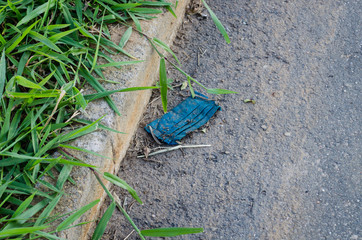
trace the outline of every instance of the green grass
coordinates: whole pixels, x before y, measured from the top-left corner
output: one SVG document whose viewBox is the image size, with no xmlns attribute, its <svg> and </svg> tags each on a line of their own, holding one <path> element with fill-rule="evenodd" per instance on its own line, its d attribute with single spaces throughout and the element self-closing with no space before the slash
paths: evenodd
<svg viewBox="0 0 362 240">
<path fill-rule="evenodd" d="M 62 217 L 63 221 L 52 231 L 50 227 L 57 218 L 51 214 L 64 194 L 63 187 L 67 181 L 75 183 L 70 176 L 73 166 L 87 167 L 94 172 L 100 184 L 105 188 L 94 167 L 68 154 L 65 148 L 71 148 L 92 154 L 89 150 L 71 147 L 68 142 L 101 128 L 117 132 L 99 123 L 101 119 L 91 122 L 74 118 L 75 114 L 84 110 L 90 101 L 101 98 L 106 101 L 116 114 L 121 114 L 110 95 L 114 93 L 159 88 L 162 96 L 164 110 L 167 111 L 167 89 L 166 62 L 180 71 L 187 77 L 192 95 L 194 95 L 191 83 L 193 81 L 212 94 L 224 94 L 232 91 L 220 89 L 208 89 L 181 69 L 179 61 L 170 48 L 159 39 L 145 36 L 156 50 L 160 47 L 173 56 L 178 66 L 157 51 L 161 57 L 160 87 L 138 87 L 106 91 L 99 80 L 107 81 L 102 71 L 107 67 L 118 67 L 141 62 L 123 49 L 133 31 L 142 32 L 140 21 L 154 18 L 164 8 L 174 15 L 173 5 L 165 1 L 100 0 L 90 1 L 77 0 L 73 1 L 67 0 L 0 0 L 0 180 L 0 238 L 29 239 L 45 238 L 50 239 L 57 239 L 55 233 L 81 224 L 73 225 L 83 214 L 97 204 L 98 200 Z M 111 216 L 117 206 L 143 239 L 142 231 L 135 226 L 131 219 L 106 188 L 105 190 L 113 202 L 100 220 L 92 239 L 100 239 Z M 108 24 L 121 23 L 129 27 L 118 45 L 111 41 Z M 114 184 L 124 188 L 140 203 L 142 203 L 134 189 L 116 176 L 106 173 L 103 177 Z M 186 234 L 200 231 L 200 229 L 184 229 L 145 230 L 143 235 L 162 234 Z M 123 54 L 129 57 L 129 61 L 116 62 L 107 56 L 111 54 Z M 94 94 L 84 95 L 81 90 L 86 83 L 94 89 Z M 211 16 L 226 39 L 225 35 L 215 15 Z M 136 27 L 130 27 L 128 21 L 133 21 Z M 53 155 L 56 150 L 61 154 L 58 158 Z M 106 63 L 98 65 L 99 59 Z"/>
</svg>

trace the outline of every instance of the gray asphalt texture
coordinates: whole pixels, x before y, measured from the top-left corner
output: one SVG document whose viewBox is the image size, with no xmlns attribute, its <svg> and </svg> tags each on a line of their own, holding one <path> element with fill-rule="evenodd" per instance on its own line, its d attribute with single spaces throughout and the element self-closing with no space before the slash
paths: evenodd
<svg viewBox="0 0 362 240">
<path fill-rule="evenodd" d="M 346 1 L 242 0 L 215 0 L 208 3 L 230 33 L 231 44 L 226 44 L 209 17 L 204 18 L 199 14 L 189 15 L 173 47 L 181 59 L 184 69 L 208 87 L 231 89 L 241 94 L 212 96 L 223 109 L 209 122 L 205 133 L 200 131 L 193 133 L 184 140 L 184 144 L 212 144 L 211 148 L 190 149 L 171 152 L 153 157 L 146 161 L 138 159 L 129 154 L 118 174 L 138 191 L 145 204 L 129 206 L 131 199 L 127 198 L 129 213 L 141 229 L 160 227 L 204 227 L 205 233 L 179 237 L 175 239 L 361 239 L 361 218 L 362 100 L 361 96 L 362 58 L 362 2 L 357 0 Z M 103 239 L 123 239 L 133 229 L 118 212 L 112 218 Z M 161 108 L 159 104 L 157 108 L 150 106 L 144 119 L 152 121 L 159 116 L 151 111 Z M 171 107 L 179 103 L 183 98 L 175 92 L 170 98 Z M 172 71 L 169 75 L 182 83 L 185 79 Z M 242 101 L 247 98 L 256 99 L 256 104 L 247 104 Z M 123 190 L 116 190 L 117 195 L 125 196 Z M 145 133 L 146 142 L 153 141 Z M 139 239 L 134 233 L 129 239 Z M 144 143 L 136 138 L 138 146 Z"/>
</svg>

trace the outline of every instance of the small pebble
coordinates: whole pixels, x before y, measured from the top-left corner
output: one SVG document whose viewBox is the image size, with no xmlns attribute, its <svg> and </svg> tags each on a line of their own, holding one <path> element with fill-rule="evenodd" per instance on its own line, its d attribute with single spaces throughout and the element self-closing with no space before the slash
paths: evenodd
<svg viewBox="0 0 362 240">
<path fill-rule="evenodd" d="M 290 137 L 291 135 L 291 133 L 290 132 L 286 132 L 283 134 L 287 137 Z"/>
<path fill-rule="evenodd" d="M 358 235 L 352 235 L 350 238 L 350 240 L 358 240 Z"/>
<path fill-rule="evenodd" d="M 266 125 L 262 125 L 261 127 L 265 132 L 267 130 L 267 126 Z"/>
</svg>

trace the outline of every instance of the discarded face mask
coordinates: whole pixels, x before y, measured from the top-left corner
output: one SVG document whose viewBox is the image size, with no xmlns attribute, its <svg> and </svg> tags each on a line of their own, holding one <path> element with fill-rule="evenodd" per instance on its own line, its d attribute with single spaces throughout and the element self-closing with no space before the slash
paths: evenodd
<svg viewBox="0 0 362 240">
<path fill-rule="evenodd" d="M 174 108 L 169 112 L 165 114 L 160 118 L 148 124 L 145 128 L 146 131 L 163 142 L 170 145 L 178 145 L 177 141 L 181 140 L 184 137 L 189 133 L 197 129 L 206 123 L 221 107 L 217 105 L 214 101 L 205 99 L 207 97 L 198 93 L 195 98 L 189 97 Z"/>
</svg>

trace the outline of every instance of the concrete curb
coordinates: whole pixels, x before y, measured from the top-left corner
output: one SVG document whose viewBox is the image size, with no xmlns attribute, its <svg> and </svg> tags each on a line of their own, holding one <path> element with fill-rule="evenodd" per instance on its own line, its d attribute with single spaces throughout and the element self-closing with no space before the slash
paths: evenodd
<svg viewBox="0 0 362 240">
<path fill-rule="evenodd" d="M 106 102 L 102 100 L 96 101 L 89 104 L 83 117 L 90 120 L 95 120 L 106 114 L 101 123 L 112 128 L 128 134 L 118 134 L 108 131 L 101 130 L 85 136 L 76 140 L 72 145 L 90 150 L 109 158 L 105 159 L 81 152 L 73 152 L 71 153 L 88 163 L 99 167 L 100 172 L 108 172 L 116 174 L 129 146 L 131 140 L 151 95 L 151 90 L 126 93 L 114 94 L 112 97 L 122 115 L 118 116 L 111 110 Z M 157 54 L 151 47 L 145 38 L 134 32 L 125 49 L 136 57 L 145 61 L 139 64 L 128 66 L 121 69 L 110 68 L 104 73 L 107 79 L 119 82 L 121 84 L 105 84 L 108 90 L 140 86 L 152 86 L 158 78 L 159 58 Z M 97 199 L 101 199 L 100 203 L 95 207 L 89 211 L 77 223 L 91 221 L 95 220 L 106 195 L 94 176 L 88 168 L 75 168 L 70 176 L 77 182 L 76 186 L 68 183 L 63 187 L 66 194 L 61 200 L 55 211 L 57 213 L 64 213 L 76 210 Z M 172 43 L 176 35 L 178 27 L 181 25 L 185 12 L 186 7 L 191 0 L 184 0 L 179 2 L 177 9 L 175 11 L 178 18 L 174 18 L 170 13 L 166 12 L 150 22 L 142 22 L 143 32 L 149 36 L 156 37 L 168 44 Z M 80 227 L 75 227 L 59 233 L 59 237 L 70 239 L 87 239 L 92 235 L 91 230 L 95 227 L 95 223 L 91 222 Z M 113 25 L 110 29 L 112 34 L 112 41 L 118 43 L 122 35 L 127 28 Z M 111 56 L 115 61 L 123 61 L 130 60 L 121 55 Z M 105 185 L 109 187 L 111 183 L 104 181 Z"/>
</svg>

